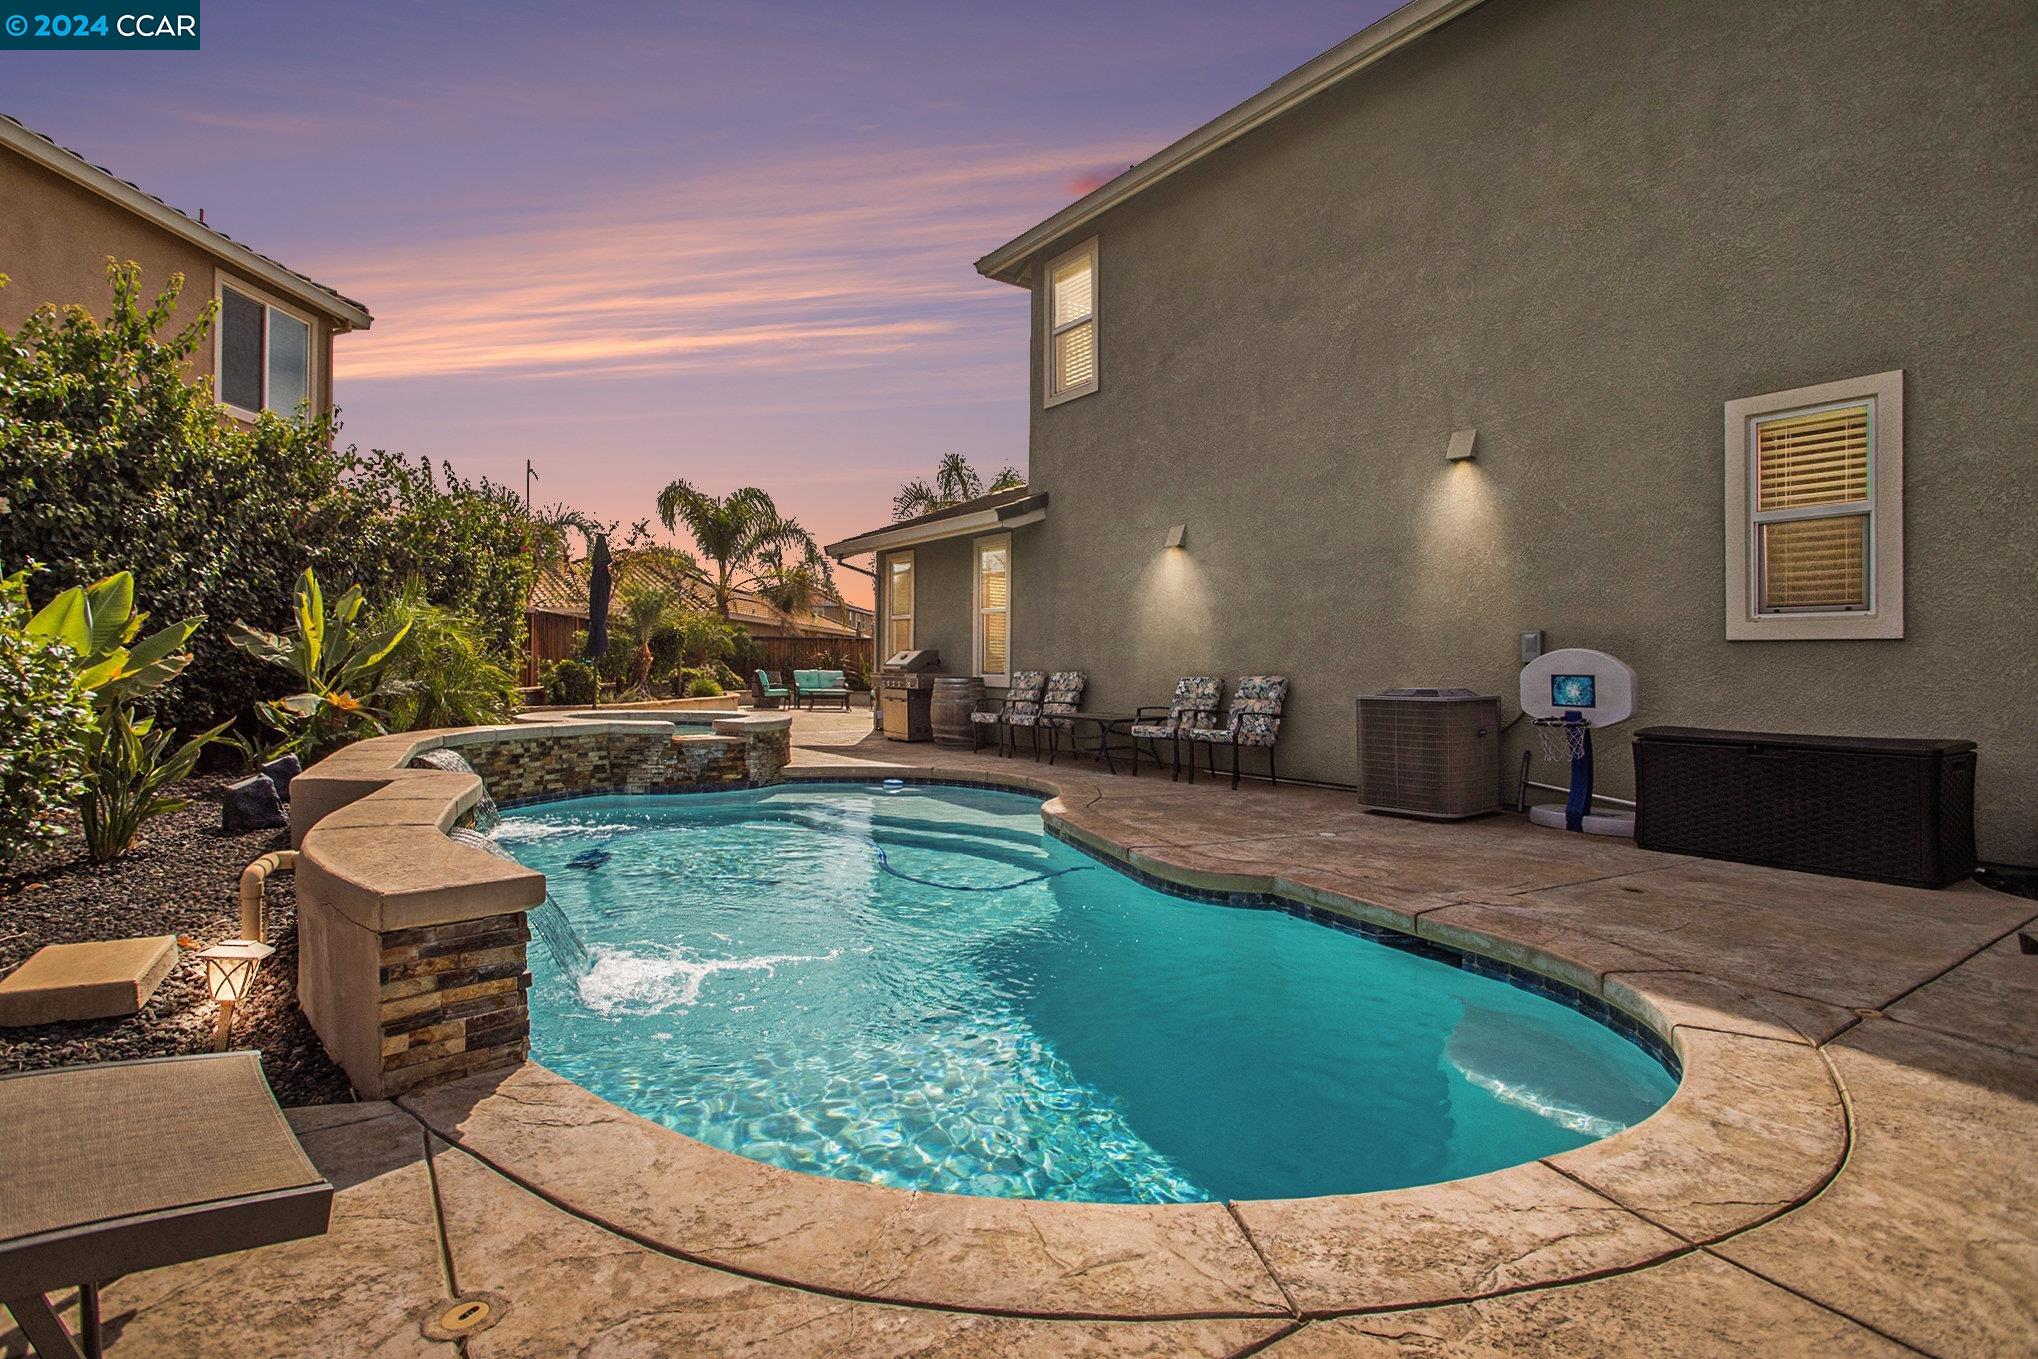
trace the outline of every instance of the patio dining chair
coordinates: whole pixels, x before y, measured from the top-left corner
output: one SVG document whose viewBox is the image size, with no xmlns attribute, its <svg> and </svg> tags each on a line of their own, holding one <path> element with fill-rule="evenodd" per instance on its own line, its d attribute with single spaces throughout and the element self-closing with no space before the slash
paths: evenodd
<svg viewBox="0 0 2038 1359">
<path fill-rule="evenodd" d="M 973 749 L 980 748 L 984 727 L 996 729 L 1000 756 L 1007 754 L 1008 743 L 1017 745 L 1010 735 L 1014 729 L 1024 728 L 1032 731 L 1037 756 L 1039 735 L 1038 728 L 1046 682 L 1046 674 L 1037 670 L 1012 673 L 1005 697 L 996 709 L 971 713 Z"/>
<path fill-rule="evenodd" d="M 1184 729 L 1183 736 L 1191 741 L 1189 771 L 1193 784 L 1195 764 L 1194 751 L 1196 743 L 1206 748 L 1209 773 L 1216 774 L 1215 751 L 1220 745 L 1231 750 L 1231 788 L 1239 786 L 1241 749 L 1248 748 L 1266 749 L 1270 784 L 1278 785 L 1275 763 L 1275 746 L 1289 680 L 1281 676 L 1246 676 L 1237 681 L 1225 720 L 1213 725 Z"/>
<path fill-rule="evenodd" d="M 1178 679 L 1173 698 L 1168 706 L 1144 705 L 1137 709 L 1128 733 L 1132 739 L 1133 775 L 1137 776 L 1142 742 L 1149 744 L 1157 769 L 1160 765 L 1159 742 L 1169 742 L 1171 778 L 1178 778 L 1180 765 L 1179 742 L 1187 724 L 1214 725 L 1221 692 L 1221 680 L 1208 676 L 1192 676 Z"/>
<path fill-rule="evenodd" d="M 1049 764 L 1053 764 L 1057 753 L 1060 733 L 1073 731 L 1072 715 L 1079 711 L 1087 679 L 1083 672 L 1053 672 L 1048 679 L 1045 690 L 1040 724 L 1047 729 L 1049 740 Z M 1038 741 L 1036 736 L 1036 760 L 1038 756 Z"/>
</svg>

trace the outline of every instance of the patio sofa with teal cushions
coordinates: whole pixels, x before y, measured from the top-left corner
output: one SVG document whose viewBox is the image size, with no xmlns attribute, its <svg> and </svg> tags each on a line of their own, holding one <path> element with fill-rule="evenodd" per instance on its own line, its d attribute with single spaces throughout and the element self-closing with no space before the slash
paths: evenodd
<svg viewBox="0 0 2038 1359">
<path fill-rule="evenodd" d="M 849 707 L 849 690 L 843 670 L 802 669 L 793 671 L 793 685 L 795 708 L 803 699 L 810 710 L 818 700 L 839 701 L 846 712 Z"/>
</svg>

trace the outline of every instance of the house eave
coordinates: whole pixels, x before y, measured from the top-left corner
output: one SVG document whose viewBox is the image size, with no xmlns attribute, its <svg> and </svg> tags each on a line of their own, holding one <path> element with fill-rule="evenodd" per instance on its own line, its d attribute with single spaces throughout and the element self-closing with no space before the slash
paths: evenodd
<svg viewBox="0 0 2038 1359">
<path fill-rule="evenodd" d="M 1484 2 L 1480 0 L 1413 0 L 1277 81 L 1263 91 L 1193 131 L 977 261 L 974 268 L 985 277 L 1023 287 L 1028 286 L 1027 265 L 1032 258 L 1058 240 L 1082 230 L 1107 211 L 1264 124 L 1321 93 L 1382 58 Z"/>
<path fill-rule="evenodd" d="M 968 514 L 917 523 L 910 522 L 877 530 L 827 545 L 826 554 L 838 560 L 854 555 L 885 551 L 953 538 L 1018 527 L 1042 521 L 1047 517 L 1048 494 L 1041 492 L 1003 505 L 990 507 Z"/>
<path fill-rule="evenodd" d="M 0 117 L 0 143 L 40 166 L 121 207 L 184 240 L 290 300 L 331 319 L 340 332 L 370 329 L 373 318 L 366 308 L 315 283 L 184 214 L 9 118 Z"/>
</svg>

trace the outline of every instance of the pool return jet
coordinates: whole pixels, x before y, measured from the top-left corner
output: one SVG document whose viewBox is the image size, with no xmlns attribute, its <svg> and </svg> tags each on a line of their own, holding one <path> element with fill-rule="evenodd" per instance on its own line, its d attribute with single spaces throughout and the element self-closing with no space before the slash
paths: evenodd
<svg viewBox="0 0 2038 1359">
<path fill-rule="evenodd" d="M 1547 758 L 1570 761 L 1569 788 L 1530 781 L 1528 777 L 1529 753 L 1524 753 L 1517 803 L 1524 803 L 1528 787 L 1567 793 L 1565 805 L 1539 804 L 1528 812 L 1534 824 L 1593 834 L 1632 837 L 1634 833 L 1633 803 L 1594 792 L 1593 730 L 1625 722 L 1633 715 L 1637 689 L 1635 672 L 1623 662 L 1603 652 L 1581 648 L 1564 648 L 1541 655 L 1521 670 L 1519 704 L 1532 723 Z M 1591 805 L 1596 801 L 1627 809 L 1619 812 L 1595 812 Z"/>
</svg>

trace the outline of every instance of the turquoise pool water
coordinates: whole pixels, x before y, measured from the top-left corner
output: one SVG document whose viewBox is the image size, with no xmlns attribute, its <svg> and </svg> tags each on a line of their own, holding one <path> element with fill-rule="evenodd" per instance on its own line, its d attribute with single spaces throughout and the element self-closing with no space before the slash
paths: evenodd
<svg viewBox="0 0 2038 1359">
<path fill-rule="evenodd" d="M 1044 833 L 1037 799 L 971 788 L 796 784 L 730 794 L 589 798 L 506 812 L 497 843 L 547 876 L 554 901 L 587 944 L 589 969 L 576 978 L 534 940 L 533 1049 L 539 1061 L 616 1103 L 704 1142 L 794 1170 L 940 1192 L 1118 1203 L 1356 1193 L 1458 1178 L 1579 1146 L 1646 1117 L 1671 1095 L 1675 1080 L 1655 1058 L 1605 1024 L 1514 985 L 1281 911 L 1189 900 L 1147 887 Z"/>
</svg>

